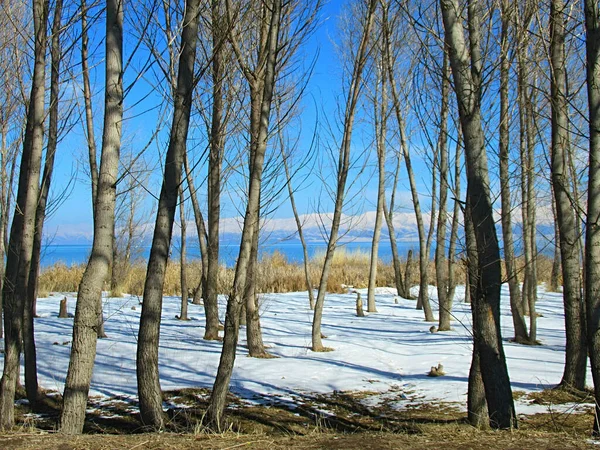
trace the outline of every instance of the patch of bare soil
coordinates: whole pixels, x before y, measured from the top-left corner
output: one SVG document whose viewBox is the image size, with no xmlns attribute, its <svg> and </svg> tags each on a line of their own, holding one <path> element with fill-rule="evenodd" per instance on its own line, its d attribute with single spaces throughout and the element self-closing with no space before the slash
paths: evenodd
<svg viewBox="0 0 600 450">
<path fill-rule="evenodd" d="M 389 392 L 384 395 L 365 392 L 337 392 L 327 395 L 301 395 L 285 400 L 263 398 L 253 404 L 230 395 L 227 413 L 228 430 L 219 434 L 211 433 L 201 425 L 210 392 L 204 389 L 185 389 L 165 393 L 168 421 L 167 429 L 160 433 L 147 433 L 141 428 L 136 404 L 127 398 L 104 399 L 94 398 L 90 400 L 84 435 L 75 437 L 65 436 L 55 432 L 60 402 L 56 395 L 49 395 L 42 408 L 34 414 L 20 401 L 18 408 L 18 428 L 8 433 L 0 434 L 0 449 L 52 449 L 63 450 L 86 449 L 235 449 L 394 449 L 398 448 L 427 449 L 574 449 L 595 448 L 589 440 L 593 417 L 592 412 L 561 414 L 546 413 L 521 418 L 519 430 L 501 431 L 478 430 L 466 423 L 466 414 L 452 405 L 424 403 L 399 390 Z"/>
</svg>

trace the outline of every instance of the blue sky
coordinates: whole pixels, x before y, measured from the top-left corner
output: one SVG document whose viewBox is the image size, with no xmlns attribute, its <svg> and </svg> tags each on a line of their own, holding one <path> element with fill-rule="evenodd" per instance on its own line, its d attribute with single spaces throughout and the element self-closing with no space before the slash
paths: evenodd
<svg viewBox="0 0 600 450">
<path fill-rule="evenodd" d="M 318 55 L 318 59 L 303 102 L 301 149 L 309 146 L 317 115 L 323 123 L 325 118 L 335 124 L 337 102 L 340 98 L 342 71 L 334 45 L 338 40 L 338 18 L 344 1 L 332 0 L 323 6 L 316 31 L 302 51 L 308 61 Z M 56 230 L 91 230 L 92 224 L 91 201 L 87 171 L 87 154 L 82 125 L 78 124 L 63 141 L 57 154 L 56 167 L 53 189 L 54 197 L 67 190 L 68 194 L 54 213 L 48 218 L 46 231 L 51 234 Z M 150 96 L 141 104 L 127 111 L 124 126 L 124 147 L 143 147 L 153 130 L 156 115 L 154 111 L 138 115 L 138 111 L 157 103 L 158 95 L 152 95 L 150 85 L 140 82 L 125 101 L 126 110 L 150 92 Z M 358 188 L 363 190 L 358 201 L 353 202 L 354 209 L 350 208 L 349 213 L 375 209 L 376 177 L 375 168 L 373 164 L 366 168 L 360 181 L 354 189 L 354 194 Z M 316 197 L 322 190 L 322 180 L 313 175 L 308 177 L 295 197 L 301 212 L 314 212 L 317 202 Z M 96 125 L 96 140 L 100 149 L 103 98 L 102 89 L 103 70 L 101 62 L 103 50 L 101 46 L 94 58 L 100 72 L 92 76 L 95 90 L 94 105 Z M 166 148 L 166 132 L 163 132 L 158 142 L 152 145 L 146 158 L 149 165 L 156 168 L 159 163 L 158 148 Z M 361 135 L 361 126 L 359 123 L 354 141 L 358 151 L 369 144 L 368 131 Z M 416 159 L 414 163 L 420 183 L 426 193 L 427 178 L 423 163 Z M 281 198 L 281 208 L 274 212 L 275 217 L 290 217 L 292 213 L 287 200 Z M 155 195 L 160 191 L 158 169 L 147 185 L 148 191 Z M 399 198 L 404 205 L 409 203 L 408 185 L 405 179 L 401 182 Z M 238 214 L 233 204 L 224 199 L 222 216 L 229 217 Z M 154 201 L 151 195 L 147 195 L 145 213 L 149 222 L 154 222 L 151 212 Z M 321 123 L 321 157 L 324 150 L 323 144 L 334 145 Z M 322 195 L 322 209 L 327 210 L 329 203 Z M 136 73 L 128 73 L 125 78 L 127 83 Z M 91 36 L 98 38 L 100 30 Z M 199 190 L 204 192 L 205 187 L 200 185 Z"/>
</svg>

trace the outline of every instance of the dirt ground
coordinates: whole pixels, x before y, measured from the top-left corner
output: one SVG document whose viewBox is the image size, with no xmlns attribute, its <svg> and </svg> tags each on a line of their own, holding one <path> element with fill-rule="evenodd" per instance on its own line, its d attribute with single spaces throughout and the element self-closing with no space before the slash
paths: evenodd
<svg viewBox="0 0 600 450">
<path fill-rule="evenodd" d="M 207 431 L 201 424 L 209 393 L 201 388 L 165 392 L 165 403 L 173 406 L 167 411 L 168 425 L 163 432 L 147 433 L 140 426 L 136 405 L 127 399 L 91 399 L 83 435 L 74 437 L 62 435 L 56 431 L 60 399 L 54 393 L 47 397 L 41 410 L 33 414 L 24 401 L 18 402 L 17 413 L 18 423 L 15 430 L 0 435 L 0 449 L 54 449 L 58 450 L 93 449 L 304 449 L 395 449 L 399 448 L 422 449 L 575 449 L 598 448 L 590 438 L 593 416 L 591 408 L 578 412 L 561 413 L 551 407 L 561 402 L 578 402 L 581 398 L 550 392 L 532 395 L 531 401 L 548 406 L 548 413 L 520 417 L 518 430 L 496 431 L 475 429 L 466 422 L 466 414 L 452 404 L 417 404 L 399 411 L 393 407 L 394 394 L 376 406 L 366 407 L 364 401 L 371 393 L 335 392 L 329 395 L 306 396 L 293 404 L 250 405 L 232 396 L 227 413 L 228 430 L 218 434 Z"/>
</svg>

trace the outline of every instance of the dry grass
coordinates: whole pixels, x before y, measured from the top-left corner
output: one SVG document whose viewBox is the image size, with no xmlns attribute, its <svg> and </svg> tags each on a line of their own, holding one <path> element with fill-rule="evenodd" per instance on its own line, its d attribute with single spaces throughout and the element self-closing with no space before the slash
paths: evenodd
<svg viewBox="0 0 600 450">
<path fill-rule="evenodd" d="M 261 258 L 258 265 L 258 290 L 264 293 L 305 291 L 306 287 L 303 263 L 289 261 L 282 253 L 276 251 Z M 327 287 L 328 292 L 344 293 L 344 286 L 352 286 L 356 288 L 364 288 L 368 286 L 370 255 L 363 251 L 349 251 L 342 247 L 337 249 L 333 261 Z M 45 269 L 41 273 L 39 287 L 40 296 L 45 296 L 50 292 L 76 292 L 85 268 L 82 264 L 68 267 L 62 263 L 58 263 Z M 143 295 L 147 263 L 140 261 L 130 265 L 117 262 L 117 285 L 111 294 L 118 296 L 125 292 L 134 295 Z M 164 288 L 164 295 L 181 295 L 180 276 L 180 266 L 178 262 L 170 261 L 167 267 Z M 394 271 L 392 264 L 378 261 L 377 286 L 395 286 Z M 315 255 L 309 262 L 309 272 L 313 289 L 318 286 L 325 253 Z M 234 269 L 221 266 L 218 281 L 218 290 L 221 294 L 230 292 L 234 276 Z M 186 269 L 188 288 L 196 288 L 200 280 L 202 266 L 199 260 L 189 262 Z M 544 256 L 538 256 L 538 281 L 549 283 L 552 260 Z M 409 281 L 410 286 L 419 285 L 418 253 L 412 260 L 412 275 Z M 464 283 L 465 263 L 460 259 L 455 266 L 455 279 L 458 284 Z M 428 265 L 429 283 L 435 284 L 435 264 L 431 260 Z M 523 273 L 523 262 L 521 258 L 517 261 L 520 277 Z M 401 261 L 403 271 L 407 261 Z"/>
</svg>

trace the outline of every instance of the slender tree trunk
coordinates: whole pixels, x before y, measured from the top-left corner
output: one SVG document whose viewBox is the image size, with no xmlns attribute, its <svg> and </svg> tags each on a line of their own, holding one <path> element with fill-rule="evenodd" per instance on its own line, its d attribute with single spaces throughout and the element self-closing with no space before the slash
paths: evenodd
<svg viewBox="0 0 600 450">
<path fill-rule="evenodd" d="M 570 179 L 567 160 L 567 150 L 569 138 L 567 131 L 568 113 L 567 115 L 565 49 L 564 45 L 565 35 L 565 4 L 560 0 L 553 0 L 551 5 L 550 20 L 550 53 L 552 73 L 551 85 L 552 133 L 551 158 L 551 177 L 556 203 L 562 266 L 566 337 L 565 368 L 560 385 L 566 388 L 585 389 L 585 384 L 587 357 L 585 323 L 580 272 L 580 261 L 577 243 L 578 235 L 573 208 L 569 199 L 569 187 Z"/>
<path fill-rule="evenodd" d="M 58 111 L 61 53 L 60 42 L 62 7 L 62 0 L 57 0 L 55 5 L 52 32 L 50 97 L 48 136 L 48 141 L 38 203 L 36 209 L 35 232 L 33 237 L 31 267 L 29 276 L 27 298 L 24 311 L 23 337 L 25 366 L 25 383 L 27 395 L 30 405 L 33 409 L 37 410 L 38 389 L 36 349 L 34 335 L 34 317 L 36 317 L 36 305 L 38 278 L 40 266 L 43 227 L 46 215 L 46 208 L 54 165 L 54 161 L 58 138 Z"/>
<path fill-rule="evenodd" d="M 450 69 L 447 57 L 447 53 L 444 47 L 444 55 L 442 71 L 441 90 L 440 121 L 438 143 L 440 186 L 435 257 L 435 264 L 437 288 L 439 305 L 439 322 L 438 331 L 451 331 L 451 321 L 452 299 L 448 294 L 449 283 L 448 264 L 446 257 L 447 208 L 447 198 L 449 186 L 448 179 L 449 168 L 448 161 L 447 125 L 450 82 Z"/>
<path fill-rule="evenodd" d="M 596 437 L 600 436 L 600 286 L 598 282 L 600 278 L 600 10 L 597 2 L 593 0 L 584 0 L 585 14 L 587 70 L 587 88 L 589 112 L 589 133 L 590 137 L 589 158 L 588 197 L 585 255 L 586 264 L 584 268 L 585 292 L 587 319 L 587 340 L 590 358 L 596 406 L 593 433 Z"/>
<path fill-rule="evenodd" d="M 335 251 L 337 245 L 338 235 L 346 189 L 347 178 L 350 166 L 351 139 L 361 86 L 363 73 L 367 60 L 367 52 L 377 4 L 378 0 L 369 0 L 359 45 L 353 63 L 353 69 L 346 101 L 344 119 L 342 141 L 340 146 L 338 163 L 336 195 L 332 220 L 326 253 L 322 269 L 312 326 L 312 350 L 318 352 L 328 350 L 322 345 L 321 332 L 321 327 L 323 307 L 328 280 Z"/>
<path fill-rule="evenodd" d="M 280 143 L 285 174 L 286 176 L 289 198 L 297 228 L 300 241 L 302 246 L 303 254 L 303 263 L 305 279 L 309 300 L 309 305 L 311 310 L 314 310 L 315 306 L 315 301 L 309 269 L 309 260 L 308 253 L 303 231 L 302 223 L 299 216 L 294 197 L 294 191 L 291 182 L 292 180 L 286 155 L 284 155 L 283 146 L 283 139 L 280 131 Z"/>
<path fill-rule="evenodd" d="M 256 281 L 257 277 L 258 246 L 259 242 L 259 227 L 255 227 L 254 234 L 252 240 L 251 255 L 248 270 L 246 286 L 244 295 L 245 299 L 246 319 L 246 333 L 249 356 L 262 358 L 269 357 L 264 345 L 261 328 L 259 310 Z"/>
<path fill-rule="evenodd" d="M 409 282 L 403 276 L 397 245 L 395 230 L 393 222 L 393 212 L 395 205 L 395 197 L 397 189 L 400 167 L 400 156 L 398 155 L 396 159 L 396 163 L 390 200 L 390 205 L 388 210 L 387 205 L 384 201 L 383 208 L 384 216 L 386 221 L 392 254 L 392 259 L 394 271 L 397 294 L 404 298 L 410 298 L 410 293 L 406 285 Z"/>
<path fill-rule="evenodd" d="M 480 113 L 481 91 L 481 80 L 480 25 L 478 21 L 481 14 L 478 3 L 474 0 L 468 1 L 469 47 L 465 41 L 463 26 L 460 19 L 458 0 L 439 0 L 446 33 L 462 131 L 464 138 L 468 185 L 467 190 L 468 213 L 465 221 L 469 220 L 473 224 L 477 251 L 477 279 L 469 281 L 476 286 L 472 293 L 472 304 L 474 319 L 474 344 L 479 355 L 481 375 L 483 381 L 491 426 L 495 428 L 511 428 L 517 425 L 512 394 L 500 332 L 500 294 L 501 278 L 500 255 L 491 202 L 486 153 Z"/>
<path fill-rule="evenodd" d="M 203 294 L 206 317 L 206 323 L 204 339 L 210 340 L 219 338 L 218 333 L 219 324 L 218 309 L 218 294 L 217 290 L 219 266 L 219 229 L 222 165 L 225 141 L 225 126 L 223 117 L 224 113 L 223 90 L 225 71 L 223 60 L 223 47 L 221 43 L 225 36 L 223 19 L 219 11 L 220 0 L 211 0 L 211 7 L 213 58 L 212 62 L 213 92 L 213 97 L 209 159 L 208 188 L 208 223 L 207 256 L 206 290 Z"/>
<path fill-rule="evenodd" d="M 122 3 L 118 0 L 111 0 L 107 2 L 106 23 L 106 64 L 105 109 L 100 167 L 94 210 L 94 237 L 91 255 L 79 287 L 74 323 L 71 354 L 63 398 L 63 406 L 60 422 L 60 431 L 67 434 L 79 434 L 83 431 L 88 394 L 96 352 L 96 344 L 100 317 L 102 313 L 102 289 L 110 274 L 114 242 L 113 235 L 115 216 L 116 186 L 118 172 L 121 141 L 121 126 L 123 111 L 123 87 L 122 83 L 123 67 L 122 55 L 123 47 L 123 12 Z"/>
<path fill-rule="evenodd" d="M 202 291 L 202 297 L 206 298 L 207 292 L 207 267 L 208 257 L 207 236 L 204 218 L 198 200 L 192 174 L 189 165 L 187 153 L 184 156 L 184 167 L 186 178 L 189 188 L 199 244 L 202 264 L 202 269 L 199 284 L 195 292 Z M 207 321 L 204 338 L 208 339 L 206 335 L 209 328 L 211 328 L 208 324 L 210 317 L 210 323 L 216 320 L 217 333 L 215 339 L 218 339 L 218 311 L 214 312 L 212 308 L 208 306 L 205 300 L 204 304 Z M 200 297 L 194 294 L 194 303 L 197 304 Z M 212 329 L 209 335 L 212 336 Z"/>
<path fill-rule="evenodd" d="M 251 111 L 251 120 L 259 123 L 251 123 L 250 130 L 257 132 L 251 134 L 251 147 L 253 154 L 250 159 L 250 174 L 247 204 L 238 259 L 235 272 L 233 288 L 227 303 L 223 348 L 215 381 L 206 415 L 207 424 L 219 431 L 222 427 L 223 414 L 231 376 L 235 360 L 239 331 L 239 315 L 243 300 L 251 254 L 251 249 L 255 228 L 259 226 L 260 204 L 260 194 L 264 161 L 268 138 L 268 130 L 277 68 L 279 41 L 279 30 L 281 22 L 282 4 L 281 0 L 273 0 L 266 2 L 262 20 L 267 30 L 265 45 L 260 47 L 258 59 L 264 61 L 257 78 L 257 72 L 247 76 L 251 89 L 251 95 L 257 95 L 255 82 L 258 79 L 262 88 L 260 109 L 258 113 Z"/>
<path fill-rule="evenodd" d="M 88 57 L 88 32 L 87 13 L 88 8 L 85 0 L 81 0 L 81 25 L 82 29 L 81 40 L 81 60 L 84 98 L 88 151 L 88 155 L 90 167 L 90 174 L 92 198 L 92 209 L 94 215 L 95 213 L 96 197 L 98 181 L 97 153 L 94 129 L 92 99 L 92 94 L 90 85 L 90 81 Z"/>
<path fill-rule="evenodd" d="M 367 304 L 367 311 L 371 313 L 377 312 L 375 300 L 375 292 L 377 277 L 378 254 L 384 210 L 385 198 L 385 170 L 386 148 L 387 126 L 387 105 L 388 101 L 387 94 L 387 80 L 386 71 L 382 68 L 386 67 L 382 65 L 378 70 L 378 75 L 379 81 L 375 89 L 374 113 L 375 119 L 375 136 L 378 166 L 378 188 L 376 214 L 372 240 L 368 287 Z M 382 52 L 381 58 L 385 57 Z"/>
<path fill-rule="evenodd" d="M 180 275 L 181 297 L 181 308 L 179 320 L 189 321 L 188 314 L 188 297 L 187 276 L 186 271 L 187 261 L 186 254 L 187 250 L 186 239 L 187 226 L 186 222 L 184 201 L 185 202 L 183 187 L 180 184 L 179 191 L 180 204 L 179 204 L 181 228 L 180 262 Z"/>
<path fill-rule="evenodd" d="M 401 110 L 400 100 L 397 90 L 394 73 L 394 63 L 392 59 L 392 52 L 390 38 L 390 32 L 387 24 L 384 25 L 385 65 L 389 75 L 392 98 L 392 104 L 398 125 L 400 134 L 400 144 L 409 180 L 412 198 L 417 225 L 419 238 L 419 256 L 420 284 L 419 295 L 417 303 L 417 309 L 424 309 L 425 320 L 429 322 L 435 321 L 430 305 L 428 293 L 428 265 L 429 247 L 427 242 L 428 238 L 425 232 L 425 227 L 422 215 L 417 187 L 405 133 L 405 125 Z"/>
<path fill-rule="evenodd" d="M 509 49 L 509 29 L 511 9 L 509 0 L 503 0 L 502 7 L 501 51 L 500 68 L 500 119 L 499 144 L 501 204 L 502 204 L 501 217 L 506 275 L 509 288 L 510 304 L 514 329 L 514 341 L 522 343 L 527 342 L 529 338 L 521 305 L 521 295 L 517 273 L 514 251 L 514 243 L 512 227 L 511 200 L 509 161 L 509 78 L 510 62 L 508 53 Z"/>
<path fill-rule="evenodd" d="M 554 250 L 550 284 L 549 288 L 551 292 L 558 292 L 562 286 L 560 279 L 561 275 L 561 257 L 559 237 L 560 233 L 558 223 L 557 216 L 555 198 L 552 194 L 552 210 L 554 222 Z"/>
<path fill-rule="evenodd" d="M 47 37 L 46 30 L 49 4 L 44 0 L 34 0 L 33 5 L 34 33 L 34 52 L 35 56 L 24 141 L 19 174 L 19 181 L 15 209 L 10 234 L 2 295 L 3 299 L 5 336 L 4 345 L 4 365 L 2 378 L 0 382 L 0 429 L 8 429 L 14 425 L 14 398 L 19 376 L 24 316 L 30 271 L 35 224 L 36 209 L 39 196 L 39 185 L 44 134 L 45 72 L 45 58 Z"/>
<path fill-rule="evenodd" d="M 164 176 L 159 201 L 152 244 L 145 283 L 137 350 L 137 378 L 141 420 L 145 426 L 160 429 L 164 424 L 164 416 L 162 408 L 162 396 L 158 368 L 158 351 L 164 282 L 172 236 L 173 225 L 179 190 L 182 177 L 182 169 L 189 127 L 194 81 L 194 70 L 199 23 L 199 0 L 191 0 L 186 3 L 181 40 L 178 66 L 177 85 L 174 90 L 174 107 L 169 144 L 166 156 Z"/>
<path fill-rule="evenodd" d="M 448 297 L 450 301 L 453 301 L 457 282 L 455 274 L 456 267 L 458 263 L 456 257 L 459 226 L 460 207 L 461 183 L 461 157 L 460 133 L 458 133 L 455 155 L 454 178 L 454 205 L 448 253 Z"/>
</svg>

